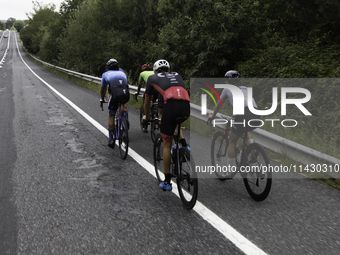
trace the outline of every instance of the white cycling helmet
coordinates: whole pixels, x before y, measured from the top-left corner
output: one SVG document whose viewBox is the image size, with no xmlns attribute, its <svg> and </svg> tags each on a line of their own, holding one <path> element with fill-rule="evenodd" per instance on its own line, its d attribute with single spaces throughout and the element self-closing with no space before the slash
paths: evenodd
<svg viewBox="0 0 340 255">
<path fill-rule="evenodd" d="M 161 60 L 158 60 L 154 63 L 153 68 L 153 70 L 154 72 L 160 68 L 165 67 L 169 69 L 170 69 L 170 64 L 168 63 L 169 62 L 163 59 L 159 59 Z"/>
</svg>

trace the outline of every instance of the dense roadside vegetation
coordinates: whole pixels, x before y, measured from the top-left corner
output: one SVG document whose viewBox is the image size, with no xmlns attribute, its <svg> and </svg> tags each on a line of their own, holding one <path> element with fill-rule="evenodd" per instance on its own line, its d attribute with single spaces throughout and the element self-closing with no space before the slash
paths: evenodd
<svg viewBox="0 0 340 255">
<path fill-rule="evenodd" d="M 142 64 L 146 62 L 152 63 L 159 58 L 164 58 L 169 61 L 174 71 L 179 71 L 189 86 L 189 79 L 193 77 L 222 77 L 228 69 L 238 69 L 243 77 L 254 78 L 340 78 L 340 2 L 332 0 L 245 0 L 241 1 L 231 0 L 142 0 L 65 0 L 57 12 L 53 4 L 45 5 L 34 2 L 34 12 L 20 33 L 21 39 L 26 49 L 44 61 L 69 69 L 100 77 L 109 58 L 116 58 L 128 75 L 130 84 L 135 84 Z M 270 131 L 313 148 L 337 157 L 340 149 L 340 107 L 339 103 L 340 89 L 338 82 L 307 86 L 314 96 L 307 107 L 313 114 L 313 118 L 304 118 L 298 115 L 289 117 L 299 119 L 299 128 L 290 129 L 279 127 Z M 262 108 L 271 103 L 271 90 L 260 84 L 257 91 L 257 100 Z M 323 143 L 326 149 L 319 149 Z"/>
<path fill-rule="evenodd" d="M 242 1 L 230 0 L 142 0 L 65 0 L 57 13 L 53 4 L 45 5 L 34 2 L 34 13 L 29 18 L 28 25 L 22 30 L 21 38 L 28 51 L 38 56 L 45 61 L 92 75 L 100 76 L 106 60 L 114 56 L 129 74 L 132 82 L 136 80 L 141 64 L 145 62 L 153 63 L 156 59 L 165 58 L 172 64 L 174 70 L 179 71 L 187 80 L 191 77 L 220 77 L 229 69 L 239 69 L 244 77 L 339 77 L 340 73 L 339 63 L 340 37 L 340 2 L 331 0 L 246 0 Z"/>
</svg>

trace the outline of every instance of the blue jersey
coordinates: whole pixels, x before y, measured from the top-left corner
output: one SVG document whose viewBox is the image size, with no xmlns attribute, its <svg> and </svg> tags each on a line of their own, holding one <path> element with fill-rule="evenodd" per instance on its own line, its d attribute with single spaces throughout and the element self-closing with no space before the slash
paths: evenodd
<svg viewBox="0 0 340 255">
<path fill-rule="evenodd" d="M 102 75 L 101 86 L 103 88 L 105 88 L 108 84 L 109 86 L 109 91 L 110 93 L 111 89 L 120 85 L 125 84 L 127 85 L 128 83 L 126 75 L 122 70 L 109 70 Z"/>
</svg>

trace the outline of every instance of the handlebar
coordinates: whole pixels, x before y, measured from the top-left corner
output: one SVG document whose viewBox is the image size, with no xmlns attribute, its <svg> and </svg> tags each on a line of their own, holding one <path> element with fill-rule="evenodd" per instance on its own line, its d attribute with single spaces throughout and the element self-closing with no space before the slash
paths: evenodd
<svg viewBox="0 0 340 255">
<path fill-rule="evenodd" d="M 104 98 L 104 100 L 100 100 L 100 106 L 103 112 L 104 109 L 103 106 L 104 103 L 108 103 L 107 102 Z"/>
</svg>

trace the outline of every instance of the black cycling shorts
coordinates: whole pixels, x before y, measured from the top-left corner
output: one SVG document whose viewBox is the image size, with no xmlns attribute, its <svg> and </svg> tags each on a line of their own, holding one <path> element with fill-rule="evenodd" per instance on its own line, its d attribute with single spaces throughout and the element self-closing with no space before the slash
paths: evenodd
<svg viewBox="0 0 340 255">
<path fill-rule="evenodd" d="M 248 107 L 245 107 L 244 110 L 244 115 L 236 115 L 235 118 L 234 123 L 240 123 L 238 124 L 233 124 L 232 131 L 232 132 L 238 136 L 241 136 L 247 129 L 247 131 L 251 131 L 255 129 L 258 125 L 259 127 L 261 124 L 261 120 L 260 122 L 261 117 L 251 112 L 250 111 Z M 251 125 L 256 127 L 251 127 L 248 125 L 248 121 L 251 120 L 255 120 L 255 119 L 259 121 L 251 121 Z"/>
<path fill-rule="evenodd" d="M 162 137 L 164 141 L 170 142 L 172 141 L 175 130 L 177 123 L 176 124 L 176 119 L 180 117 L 183 118 L 183 121 L 189 117 L 190 115 L 190 105 L 189 101 L 181 100 L 168 100 L 164 107 L 160 128 Z"/>
</svg>

